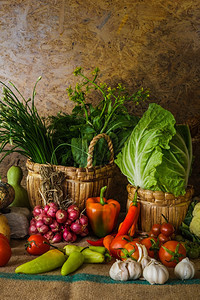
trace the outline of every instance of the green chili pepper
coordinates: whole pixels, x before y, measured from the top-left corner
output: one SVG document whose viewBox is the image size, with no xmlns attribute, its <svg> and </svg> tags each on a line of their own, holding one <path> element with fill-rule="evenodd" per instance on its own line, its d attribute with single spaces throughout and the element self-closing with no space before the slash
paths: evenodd
<svg viewBox="0 0 200 300">
<path fill-rule="evenodd" d="M 93 251 L 94 251 L 104 254 L 108 251 L 105 247 L 101 246 L 89 246 L 88 248 Z"/>
<path fill-rule="evenodd" d="M 64 248 L 66 255 L 69 256 L 72 252 L 76 251 L 76 252 L 78 251 L 79 253 L 81 250 L 84 257 L 84 263 L 102 263 L 106 261 L 106 258 L 104 254 L 94 251 L 88 248 L 81 247 L 73 245 L 66 245 Z"/>
<path fill-rule="evenodd" d="M 68 258 L 63 265 L 61 269 L 61 275 L 65 276 L 77 270 L 84 262 L 84 255 L 80 252 L 75 251 L 71 253 Z"/>
<path fill-rule="evenodd" d="M 51 250 L 36 258 L 31 261 L 25 263 L 19 266 L 15 269 L 15 273 L 35 274 L 37 274 L 50 271 L 62 266 L 66 260 L 66 257 L 64 253 L 59 250 L 55 249 Z"/>
</svg>

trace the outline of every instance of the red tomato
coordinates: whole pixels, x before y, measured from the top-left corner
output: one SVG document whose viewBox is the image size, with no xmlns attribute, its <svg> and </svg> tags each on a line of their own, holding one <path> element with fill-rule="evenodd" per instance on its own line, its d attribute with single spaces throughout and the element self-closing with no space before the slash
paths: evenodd
<svg viewBox="0 0 200 300">
<path fill-rule="evenodd" d="M 179 262 L 184 258 L 186 257 L 186 250 L 183 245 L 180 242 L 172 240 L 165 243 L 161 246 L 159 251 L 158 253 L 160 261 L 166 266 L 169 267 L 175 267 L 177 264 Z"/>
<path fill-rule="evenodd" d="M 151 233 L 152 232 L 154 236 L 158 236 L 160 233 L 161 224 L 154 224 L 151 229 Z"/>
<path fill-rule="evenodd" d="M 130 257 L 136 260 L 136 262 L 139 258 L 139 253 L 138 246 L 135 244 L 140 244 L 140 242 L 136 241 L 132 241 L 128 243 L 124 245 L 124 246 L 120 253 L 120 256 L 122 260 L 125 260 Z"/>
<path fill-rule="evenodd" d="M 145 238 L 141 240 L 141 244 L 145 245 L 145 246 L 147 249 L 148 255 L 152 258 L 154 258 L 156 253 L 157 253 L 159 249 L 158 242 L 157 238 L 155 237 L 149 237 Z"/>
<path fill-rule="evenodd" d="M 170 237 L 168 236 L 163 235 L 165 234 L 160 233 L 158 236 L 159 241 L 162 243 L 164 243 L 170 240 Z"/>
<path fill-rule="evenodd" d="M 120 248 L 123 248 L 128 242 L 129 240 L 130 242 L 130 237 L 127 235 L 120 235 L 122 236 L 115 237 L 112 241 L 110 245 L 110 252 L 112 256 L 119 259 L 120 258 L 120 254 L 121 250 Z"/>
<path fill-rule="evenodd" d="M 41 235 L 39 234 L 34 234 L 36 235 L 32 235 L 29 237 L 25 246 L 28 253 L 32 255 L 39 255 L 43 254 L 49 250 L 50 249 L 50 245 L 47 239 Z"/>
<path fill-rule="evenodd" d="M 8 262 L 10 259 L 12 252 L 11 253 L 11 248 L 9 244 L 4 238 L 0 238 L 0 267 L 5 266 Z"/>
<path fill-rule="evenodd" d="M 166 236 L 170 236 L 174 233 L 174 229 L 175 230 L 173 225 L 170 223 L 162 223 L 160 230 L 160 232 Z"/>
<path fill-rule="evenodd" d="M 0 233 L 0 238 L 1 238 L 8 242 L 9 244 L 9 240 L 8 239 L 4 234 Z"/>
</svg>

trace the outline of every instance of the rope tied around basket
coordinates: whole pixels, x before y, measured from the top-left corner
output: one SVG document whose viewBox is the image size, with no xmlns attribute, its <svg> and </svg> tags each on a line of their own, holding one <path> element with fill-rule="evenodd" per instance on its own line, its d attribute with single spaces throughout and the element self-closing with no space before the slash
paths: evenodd
<svg viewBox="0 0 200 300">
<path fill-rule="evenodd" d="M 108 145 L 108 148 L 110 152 L 110 157 L 109 164 L 113 164 L 114 162 L 114 154 L 113 145 L 111 139 L 107 134 L 103 133 L 96 135 L 91 141 L 88 150 L 87 167 L 88 168 L 92 168 L 93 166 L 93 156 L 94 148 L 96 144 L 99 139 L 103 138 L 107 141 Z"/>
</svg>

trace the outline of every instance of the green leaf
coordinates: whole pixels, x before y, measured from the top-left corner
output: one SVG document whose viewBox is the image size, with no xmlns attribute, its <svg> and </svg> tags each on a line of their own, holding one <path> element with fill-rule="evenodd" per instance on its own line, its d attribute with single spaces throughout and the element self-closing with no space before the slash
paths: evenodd
<svg viewBox="0 0 200 300">
<path fill-rule="evenodd" d="M 94 117 L 93 121 L 93 125 L 95 129 L 95 131 L 99 133 L 103 125 L 102 121 L 99 115 L 95 117 Z"/>
<path fill-rule="evenodd" d="M 87 139 L 79 138 L 72 138 L 71 143 L 71 147 L 73 158 L 76 164 L 80 167 L 86 167 L 87 165 L 87 159 L 88 143 Z"/>
</svg>

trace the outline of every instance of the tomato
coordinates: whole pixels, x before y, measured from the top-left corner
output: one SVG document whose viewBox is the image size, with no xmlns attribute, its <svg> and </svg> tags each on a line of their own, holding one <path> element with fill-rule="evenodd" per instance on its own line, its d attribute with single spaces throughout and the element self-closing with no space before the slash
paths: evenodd
<svg viewBox="0 0 200 300">
<path fill-rule="evenodd" d="M 120 257 L 120 255 L 121 249 L 119 248 L 123 248 L 128 242 L 129 240 L 130 242 L 130 237 L 127 235 L 120 235 L 122 236 L 115 237 L 112 241 L 110 245 L 110 252 L 112 256 L 119 259 Z"/>
<path fill-rule="evenodd" d="M 29 237 L 25 246 L 28 253 L 32 255 L 39 255 L 43 254 L 49 250 L 50 249 L 50 245 L 47 239 L 41 235 L 39 234 L 34 234 L 36 235 L 32 235 Z"/>
<path fill-rule="evenodd" d="M 12 253 L 11 248 L 9 244 L 4 238 L 0 238 L 0 267 L 5 266 L 8 262 L 10 259 Z"/>
<path fill-rule="evenodd" d="M 158 242 L 157 238 L 155 237 L 148 237 L 146 238 L 145 238 L 141 240 L 141 244 L 145 245 L 146 248 L 149 256 L 152 258 L 154 258 L 159 249 Z"/>
<path fill-rule="evenodd" d="M 124 245 L 124 246 L 120 253 L 120 256 L 122 260 L 125 260 L 130 257 L 135 260 L 137 261 L 139 258 L 139 250 L 137 244 L 140 244 L 140 241 L 139 243 L 136 239 L 136 241 L 132 241 Z"/>
<path fill-rule="evenodd" d="M 154 224 L 151 229 L 151 231 L 154 236 L 158 236 L 160 233 L 161 224 Z"/>
<path fill-rule="evenodd" d="M 0 233 L 0 240 L 2 238 L 3 239 L 9 243 L 9 240 L 8 239 L 4 234 Z"/>
<path fill-rule="evenodd" d="M 170 223 L 162 223 L 160 230 L 160 232 L 166 236 L 171 236 L 174 232 L 175 231 L 174 226 Z"/>
<path fill-rule="evenodd" d="M 170 237 L 168 236 L 166 236 L 162 233 L 161 232 L 158 236 L 159 241 L 162 243 L 164 243 L 170 240 Z"/>
<path fill-rule="evenodd" d="M 177 264 L 179 262 L 184 258 L 186 257 L 186 250 L 184 246 L 179 242 L 174 240 L 172 240 L 165 243 L 161 246 L 159 251 L 158 253 L 160 261 L 166 266 L 169 267 L 175 267 Z"/>
</svg>

